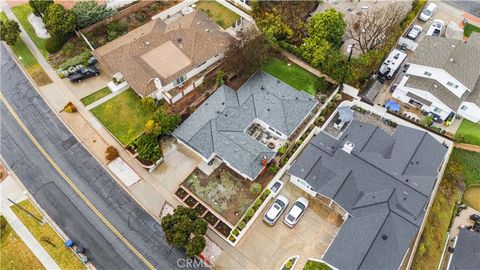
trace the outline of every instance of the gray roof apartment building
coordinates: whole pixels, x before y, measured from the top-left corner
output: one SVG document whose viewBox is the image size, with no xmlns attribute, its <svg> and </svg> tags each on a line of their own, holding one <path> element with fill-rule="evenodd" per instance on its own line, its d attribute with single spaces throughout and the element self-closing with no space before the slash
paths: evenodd
<svg viewBox="0 0 480 270">
<path fill-rule="evenodd" d="M 319 196 L 328 199 L 332 204 L 340 206 L 349 215 L 340 230 L 322 258 L 328 264 L 338 269 L 398 269 L 424 218 L 426 208 L 440 168 L 444 160 L 447 148 L 433 138 L 427 132 L 399 125 L 392 135 L 373 125 L 353 120 L 338 139 L 322 131 L 314 137 L 288 171 L 292 177 L 291 181 L 305 189 L 294 181 L 301 182 Z"/>
<path fill-rule="evenodd" d="M 200 155 L 206 161 L 210 161 L 216 156 L 222 159 L 227 165 L 246 178 L 253 180 L 257 177 L 264 167 L 261 160 L 270 161 L 278 149 L 279 144 L 273 149 L 269 148 L 266 140 L 272 137 L 279 138 L 275 141 L 280 144 L 293 134 L 300 124 L 305 120 L 317 103 L 315 99 L 304 91 L 299 91 L 263 71 L 258 71 L 236 91 L 227 86 L 223 85 L 206 100 L 173 134 L 177 139 Z M 256 131 L 251 134 L 247 134 L 254 124 L 262 127 L 263 131 Z"/>
</svg>

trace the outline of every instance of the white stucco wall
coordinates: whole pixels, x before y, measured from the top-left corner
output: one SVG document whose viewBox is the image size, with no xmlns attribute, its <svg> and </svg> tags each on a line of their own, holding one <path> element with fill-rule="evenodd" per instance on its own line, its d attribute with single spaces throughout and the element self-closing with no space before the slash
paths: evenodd
<svg viewBox="0 0 480 270">
<path fill-rule="evenodd" d="M 313 191 L 311 186 L 305 181 L 304 180 L 292 175 L 291 174 L 290 182 L 301 189 L 306 192 L 310 195 L 315 197 L 318 194 L 314 191 Z"/>
<path fill-rule="evenodd" d="M 467 119 L 473 122 L 479 122 L 480 120 L 480 107 L 474 103 L 470 102 L 462 102 L 457 112 L 458 114 Z"/>
</svg>

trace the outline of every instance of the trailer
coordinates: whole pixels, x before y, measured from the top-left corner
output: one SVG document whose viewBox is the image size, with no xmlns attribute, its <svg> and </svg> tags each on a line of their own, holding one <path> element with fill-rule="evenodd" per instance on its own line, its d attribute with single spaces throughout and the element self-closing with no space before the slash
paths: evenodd
<svg viewBox="0 0 480 270">
<path fill-rule="evenodd" d="M 378 75 L 379 80 L 383 81 L 392 79 L 395 74 L 400 68 L 407 56 L 407 54 L 399 50 L 395 49 L 393 49 L 383 63 L 377 73 Z"/>
</svg>

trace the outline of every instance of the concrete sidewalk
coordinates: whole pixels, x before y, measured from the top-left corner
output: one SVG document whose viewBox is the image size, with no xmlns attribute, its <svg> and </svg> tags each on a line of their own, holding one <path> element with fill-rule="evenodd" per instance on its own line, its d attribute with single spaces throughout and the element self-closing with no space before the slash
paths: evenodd
<svg viewBox="0 0 480 270">
<path fill-rule="evenodd" d="M 0 185 L 1 195 L 1 208 L 0 212 L 6 219 L 16 233 L 34 254 L 46 269 L 62 269 L 57 264 L 41 245 L 30 232 L 28 229 L 15 214 L 10 207 L 14 204 L 7 200 L 7 197 L 17 202 L 23 201 L 27 198 L 23 191 L 14 180 L 12 176 L 8 176 Z"/>
</svg>

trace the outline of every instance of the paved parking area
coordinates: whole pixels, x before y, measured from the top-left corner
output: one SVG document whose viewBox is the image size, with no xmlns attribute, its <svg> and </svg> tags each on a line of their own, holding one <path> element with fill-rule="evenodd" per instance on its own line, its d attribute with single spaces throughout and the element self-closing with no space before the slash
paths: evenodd
<svg viewBox="0 0 480 270">
<path fill-rule="evenodd" d="M 72 83 L 66 78 L 62 80 L 72 93 L 79 99 L 80 99 L 93 93 L 107 86 L 107 83 L 112 80 L 106 73 L 101 71 L 100 75 L 86 79 L 79 83 Z"/>
<path fill-rule="evenodd" d="M 324 253 L 336 234 L 342 222 L 341 217 L 334 211 L 323 204 L 317 199 L 310 196 L 292 184 L 288 182 L 279 194 L 286 196 L 290 201 L 289 208 L 298 197 L 303 196 L 309 199 L 309 207 L 299 222 L 294 228 L 290 228 L 283 224 L 284 213 L 274 226 L 268 225 L 262 221 L 263 215 L 268 209 L 271 203 L 266 207 L 240 242 L 236 247 L 242 254 L 253 262 L 258 268 L 265 269 L 279 269 L 285 260 L 294 255 L 300 255 L 298 266 L 299 270 L 304 265 L 309 258 L 320 258 Z"/>
</svg>

